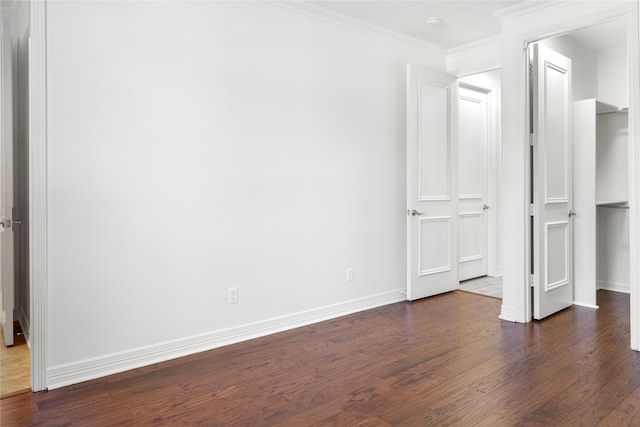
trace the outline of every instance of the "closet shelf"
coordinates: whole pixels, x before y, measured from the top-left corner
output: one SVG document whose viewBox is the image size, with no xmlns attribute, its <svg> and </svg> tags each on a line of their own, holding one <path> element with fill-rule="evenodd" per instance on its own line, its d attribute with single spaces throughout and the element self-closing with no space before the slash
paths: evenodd
<svg viewBox="0 0 640 427">
<path fill-rule="evenodd" d="M 616 113 L 621 112 L 623 113 L 628 112 L 628 108 L 626 107 L 621 108 L 614 105 L 605 103 L 600 101 L 596 101 L 596 113 L 597 115 L 604 114 Z"/>
<path fill-rule="evenodd" d="M 628 201 L 626 200 L 597 200 L 596 202 L 596 206 L 610 206 L 623 207 L 628 206 Z"/>
</svg>

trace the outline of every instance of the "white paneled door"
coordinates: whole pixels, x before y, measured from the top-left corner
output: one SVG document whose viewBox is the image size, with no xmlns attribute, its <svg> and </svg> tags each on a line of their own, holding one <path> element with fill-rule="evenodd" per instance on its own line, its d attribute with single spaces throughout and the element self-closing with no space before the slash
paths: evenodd
<svg viewBox="0 0 640 427">
<path fill-rule="evenodd" d="M 2 129 L 1 133 L 0 162 L 2 169 L 0 173 L 0 275 L 1 284 L 0 304 L 5 346 L 14 345 L 13 333 L 14 291 L 13 234 L 12 228 L 13 188 L 13 116 L 12 41 L 3 35 L 1 40 L 0 65 L 1 73 L 0 112 Z"/>
<path fill-rule="evenodd" d="M 542 319 L 573 304 L 573 230 L 572 219 L 574 215 L 572 200 L 572 111 L 571 84 L 571 60 L 548 48 L 536 44 L 532 46 L 532 112 L 533 204 L 531 208 L 533 229 L 533 311 L 535 319 Z"/>
<path fill-rule="evenodd" d="M 487 93 L 471 88 L 459 87 L 458 105 L 459 193 L 459 244 L 458 248 L 459 268 L 459 281 L 487 275 L 487 246 L 488 230 L 487 211 L 490 207 L 487 203 L 487 164 L 488 156 Z"/>
<path fill-rule="evenodd" d="M 407 299 L 413 300 L 457 289 L 458 285 L 457 239 L 458 227 L 457 178 L 456 111 L 457 90 L 455 77 L 410 64 L 407 69 L 407 249 L 408 262 Z"/>
</svg>

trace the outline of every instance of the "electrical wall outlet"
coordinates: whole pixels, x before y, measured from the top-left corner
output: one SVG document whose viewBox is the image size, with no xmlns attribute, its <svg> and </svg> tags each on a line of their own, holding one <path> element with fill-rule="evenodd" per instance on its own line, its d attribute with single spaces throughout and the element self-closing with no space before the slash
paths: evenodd
<svg viewBox="0 0 640 427">
<path fill-rule="evenodd" d="M 230 304 L 234 304 L 238 303 L 238 289 L 237 287 L 233 287 L 228 289 L 228 303 Z"/>
<path fill-rule="evenodd" d="M 346 282 L 353 282 L 354 278 L 354 273 L 353 268 L 347 268 L 346 271 Z"/>
</svg>

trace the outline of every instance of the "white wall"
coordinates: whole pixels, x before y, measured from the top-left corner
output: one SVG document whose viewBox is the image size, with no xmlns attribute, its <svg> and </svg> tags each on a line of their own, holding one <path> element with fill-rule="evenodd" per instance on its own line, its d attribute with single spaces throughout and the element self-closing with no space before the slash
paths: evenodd
<svg viewBox="0 0 640 427">
<path fill-rule="evenodd" d="M 338 309 L 355 301 L 386 303 L 404 299 L 400 292 L 405 286 L 405 65 L 418 62 L 444 72 L 444 61 L 425 63 L 426 53 L 263 3 L 244 2 L 50 2 L 47 8 L 48 161 L 49 203 L 49 375 L 63 385 L 77 368 L 200 337 L 270 321 L 309 311 Z M 227 305 L 227 288 L 239 288 L 239 304 Z M 355 282 L 345 284 L 345 268 L 354 267 Z"/>
<path fill-rule="evenodd" d="M 602 208 L 597 208 L 597 242 L 598 246 L 597 261 L 597 284 L 598 288 L 624 292 L 629 292 L 630 276 L 630 246 L 629 213 L 628 209 L 616 208 Z"/>
<path fill-rule="evenodd" d="M 474 42 L 447 50 L 446 67 L 448 73 L 457 76 L 467 76 L 500 68 L 501 64 L 501 50 L 500 37 L 495 37 Z"/>
<path fill-rule="evenodd" d="M 598 99 L 603 102 L 611 104 L 621 108 L 629 106 L 628 88 L 627 61 L 626 46 L 617 47 L 598 51 Z"/>
</svg>

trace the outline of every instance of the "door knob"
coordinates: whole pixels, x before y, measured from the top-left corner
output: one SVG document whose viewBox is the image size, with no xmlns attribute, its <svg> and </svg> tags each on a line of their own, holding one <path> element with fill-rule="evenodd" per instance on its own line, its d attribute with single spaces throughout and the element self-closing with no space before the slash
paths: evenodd
<svg viewBox="0 0 640 427">
<path fill-rule="evenodd" d="M 484 210 L 488 210 L 490 207 L 486 204 L 484 204 L 482 208 Z"/>
<path fill-rule="evenodd" d="M 420 212 L 414 209 L 412 210 L 411 210 L 410 214 L 413 216 L 420 216 L 424 215 L 424 212 Z"/>
<path fill-rule="evenodd" d="M 568 216 L 570 217 L 578 215 L 574 212 L 575 211 L 570 210 L 569 209 Z"/>
</svg>

